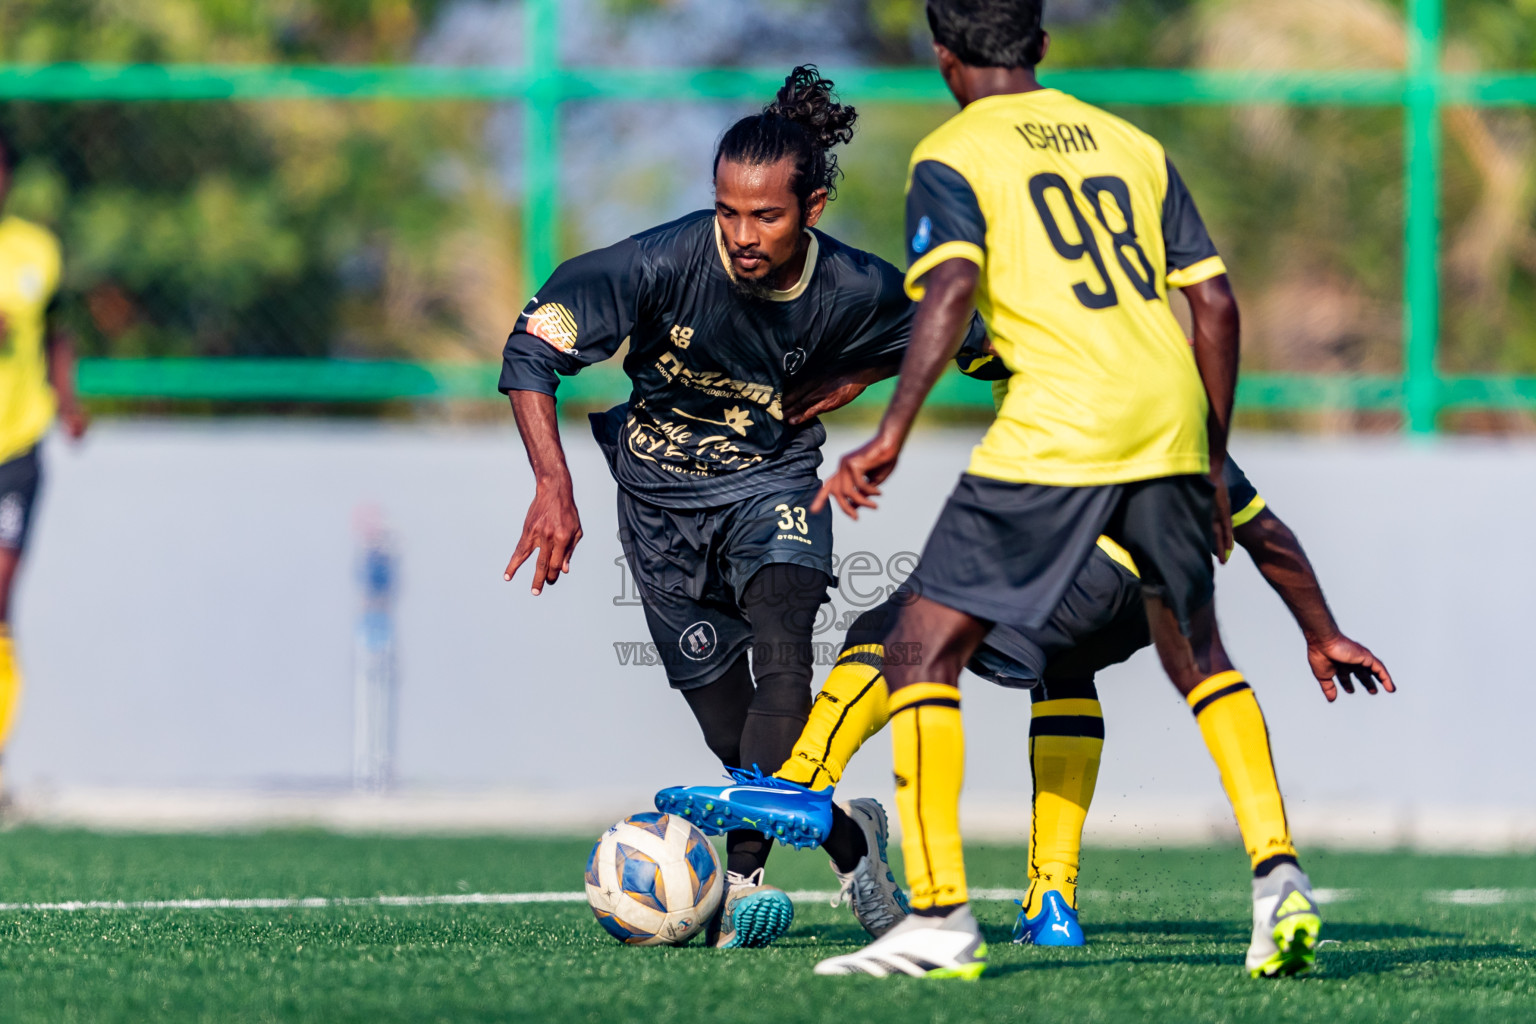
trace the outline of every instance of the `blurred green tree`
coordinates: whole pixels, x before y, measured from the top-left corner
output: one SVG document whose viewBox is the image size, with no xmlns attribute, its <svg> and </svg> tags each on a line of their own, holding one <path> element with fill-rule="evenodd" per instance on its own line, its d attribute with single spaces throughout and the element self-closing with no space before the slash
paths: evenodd
<svg viewBox="0 0 1536 1024">
<path fill-rule="evenodd" d="M 483 107 L 476 104 L 318 101 L 194 102 L 175 103 L 14 103 L 2 111 L 23 153 L 10 210 L 55 226 L 67 249 L 65 315 L 90 353 L 126 356 L 312 356 L 491 357 L 497 340 L 484 327 L 508 323 L 500 294 L 516 294 L 515 227 L 483 156 Z M 14 0 L 0 8 L 0 59 L 12 61 L 251 62 L 406 62 L 439 0 L 158 0 L 153 4 L 123 4 L 107 0 Z"/>
</svg>

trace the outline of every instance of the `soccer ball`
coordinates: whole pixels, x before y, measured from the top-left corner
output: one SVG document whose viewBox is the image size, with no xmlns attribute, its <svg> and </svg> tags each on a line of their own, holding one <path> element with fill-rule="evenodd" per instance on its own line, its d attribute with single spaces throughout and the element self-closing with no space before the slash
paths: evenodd
<svg viewBox="0 0 1536 1024">
<path fill-rule="evenodd" d="M 702 929 L 719 906 L 724 890 L 723 873 L 715 850 L 701 831 L 683 818 L 655 812 L 635 814 L 610 827 L 593 848 L 587 863 L 585 879 L 587 899 L 599 923 L 617 940 L 632 945 L 684 944 Z"/>
</svg>

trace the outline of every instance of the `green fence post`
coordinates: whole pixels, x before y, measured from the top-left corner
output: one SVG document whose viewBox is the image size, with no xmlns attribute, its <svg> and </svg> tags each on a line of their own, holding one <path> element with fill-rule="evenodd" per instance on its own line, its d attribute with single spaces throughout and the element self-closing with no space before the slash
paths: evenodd
<svg viewBox="0 0 1536 1024">
<path fill-rule="evenodd" d="M 562 81 L 559 63 L 559 0 L 526 0 L 524 59 L 531 81 L 524 109 L 524 192 L 522 216 L 524 295 L 531 296 L 556 268 L 560 251 L 560 196 L 559 107 L 562 97 Z"/>
<path fill-rule="evenodd" d="M 1404 301 L 1404 380 L 1405 424 L 1412 433 L 1434 433 L 1443 397 L 1437 364 L 1440 307 L 1439 254 L 1439 212 L 1442 84 L 1440 67 L 1443 0 L 1410 0 L 1408 12 L 1408 111 L 1406 137 L 1407 175 Z"/>
</svg>

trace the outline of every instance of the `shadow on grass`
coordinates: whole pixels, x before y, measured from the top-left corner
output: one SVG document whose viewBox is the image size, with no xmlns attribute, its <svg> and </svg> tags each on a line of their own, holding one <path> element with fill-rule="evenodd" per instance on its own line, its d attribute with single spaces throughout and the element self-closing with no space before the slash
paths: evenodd
<svg viewBox="0 0 1536 1024">
<path fill-rule="evenodd" d="M 1356 977 L 1389 973 L 1405 967 L 1436 963 L 1452 964 L 1470 961 L 1489 960 L 1530 959 L 1530 949 L 1505 943 L 1486 944 L 1441 944 L 1401 949 L 1356 949 L 1342 948 L 1325 950 L 1325 966 L 1319 973 L 1319 977 L 1328 980 L 1343 980 Z"/>
<path fill-rule="evenodd" d="M 1091 944 L 1095 935 L 1116 936 L 1133 935 L 1180 936 L 1219 940 L 1248 937 L 1251 927 L 1245 922 L 1233 920 L 1214 921 L 1181 919 L 1177 920 L 1139 920 L 1116 922 L 1090 922 L 1083 927 Z"/>
<path fill-rule="evenodd" d="M 1429 964 L 1454 964 L 1475 961 L 1529 959 L 1530 950 L 1510 944 L 1444 944 L 1394 949 L 1351 949 L 1343 947 L 1329 947 L 1320 955 L 1320 967 L 1307 978 L 1321 982 L 1347 980 L 1353 978 L 1391 973 L 1406 967 Z M 1157 954 L 1064 960 L 1055 959 L 996 965 L 989 968 L 988 976 L 999 976 L 1041 970 L 1098 968 L 1132 965 L 1156 965 L 1210 966 L 1231 969 L 1238 967 L 1240 962 L 1232 952 L 1221 953 Z"/>
<path fill-rule="evenodd" d="M 1247 921 L 1232 919 L 1227 921 L 1155 920 L 1091 923 L 1084 927 L 1091 944 L 1095 935 L 1115 938 L 1138 935 L 1194 937 L 1219 941 L 1245 939 L 1251 935 Z M 1461 938 L 1460 933 L 1426 929 L 1415 925 L 1365 922 L 1335 923 L 1324 918 L 1323 938 L 1345 942 L 1373 941 L 1391 939 L 1432 938 L 1450 939 Z"/>
</svg>

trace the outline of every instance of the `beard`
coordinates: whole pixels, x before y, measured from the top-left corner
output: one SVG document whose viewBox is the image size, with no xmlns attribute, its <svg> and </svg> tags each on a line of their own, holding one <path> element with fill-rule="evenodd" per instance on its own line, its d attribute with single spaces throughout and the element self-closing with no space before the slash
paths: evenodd
<svg viewBox="0 0 1536 1024">
<path fill-rule="evenodd" d="M 772 273 L 771 268 L 769 273 L 759 278 L 751 279 L 743 278 L 733 272 L 730 276 L 733 289 L 738 296 L 755 301 L 768 301 L 771 297 L 773 290 L 770 280 Z"/>
</svg>

